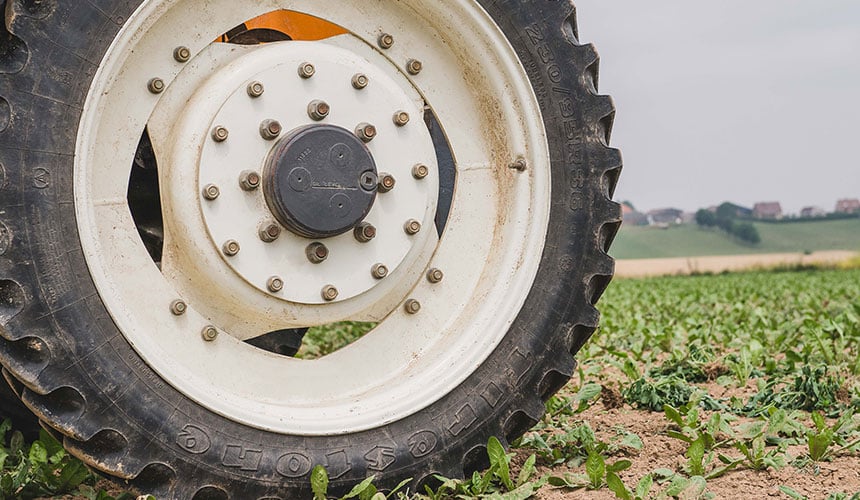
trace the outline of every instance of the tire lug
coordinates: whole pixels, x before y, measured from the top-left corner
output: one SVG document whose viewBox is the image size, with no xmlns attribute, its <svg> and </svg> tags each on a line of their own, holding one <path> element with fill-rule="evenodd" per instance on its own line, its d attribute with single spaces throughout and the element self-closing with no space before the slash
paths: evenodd
<svg viewBox="0 0 860 500">
<path fill-rule="evenodd" d="M 229 136 L 229 131 L 225 127 L 221 126 L 216 126 L 212 132 L 212 139 L 216 142 L 220 143 L 226 141 Z"/>
<path fill-rule="evenodd" d="M 324 101 L 320 100 L 314 100 L 309 104 L 308 109 L 308 114 L 311 119 L 317 121 L 321 121 L 325 119 L 329 114 L 331 109 L 329 104 Z"/>
<path fill-rule="evenodd" d="M 426 165 L 421 164 L 414 166 L 412 170 L 412 174 L 414 178 L 420 180 L 426 178 L 429 174 L 429 169 Z"/>
<path fill-rule="evenodd" d="M 377 234 L 377 230 L 371 223 L 363 222 L 354 228 L 354 236 L 356 240 L 362 243 L 367 243 L 373 240 Z"/>
<path fill-rule="evenodd" d="M 353 76 L 352 81 L 352 85 L 355 89 L 360 90 L 364 89 L 368 86 L 369 82 L 369 78 L 364 74 L 360 73 Z"/>
<path fill-rule="evenodd" d="M 415 315 L 419 313 L 422 307 L 420 302 L 414 299 L 408 299 L 404 304 L 404 308 L 407 314 Z"/>
<path fill-rule="evenodd" d="M 421 61 L 414 59 L 410 59 L 407 63 L 406 68 L 408 73 L 414 76 L 420 74 L 423 69 L 423 64 Z"/>
<path fill-rule="evenodd" d="M 309 79 L 315 75 L 316 70 L 313 64 L 306 62 L 300 65 L 298 70 L 299 76 L 305 79 Z"/>
<path fill-rule="evenodd" d="M 260 238 L 263 242 L 267 243 L 271 243 L 275 241 L 280 237 L 281 233 L 281 227 L 277 224 L 273 222 L 269 222 L 261 225 L 258 232 Z"/>
<path fill-rule="evenodd" d="M 414 235 L 418 234 L 421 230 L 422 225 L 419 221 L 414 219 L 410 219 L 404 224 L 404 228 L 405 232 L 409 235 Z"/>
<path fill-rule="evenodd" d="M 363 142 L 368 143 L 372 141 L 376 137 L 378 132 L 375 126 L 368 123 L 360 123 L 356 128 L 355 133 Z"/>
<path fill-rule="evenodd" d="M 379 176 L 378 192 L 383 193 L 387 193 L 391 191 L 395 188 L 396 184 L 396 180 L 394 176 L 388 173 L 381 173 Z"/>
<path fill-rule="evenodd" d="M 250 192 L 256 190 L 260 187 L 261 181 L 261 176 L 257 171 L 244 171 L 240 176 L 240 186 L 242 190 Z"/>
<path fill-rule="evenodd" d="M 402 127 L 408 124 L 410 120 L 409 114 L 405 111 L 399 111 L 393 115 L 393 121 L 397 127 Z"/>
<path fill-rule="evenodd" d="M 306 255 L 309 261 L 314 264 L 320 264 L 326 260 L 329 256 L 329 250 L 323 243 L 316 242 L 309 245 L 306 249 Z"/>
<path fill-rule="evenodd" d="M 513 170 L 519 171 L 521 172 L 526 170 L 528 165 L 526 160 L 521 158 L 522 159 L 518 159 L 509 165 L 509 168 Z"/>
<path fill-rule="evenodd" d="M 430 283 L 436 284 L 441 282 L 444 278 L 444 273 L 439 269 L 435 268 L 431 268 L 427 274 L 427 278 Z"/>
<path fill-rule="evenodd" d="M 321 294 L 323 299 L 328 302 L 331 302 L 337 299 L 339 292 L 335 286 L 331 285 L 326 285 L 322 290 Z"/>
<path fill-rule="evenodd" d="M 184 301 L 177 299 L 172 302 L 170 308 L 172 314 L 176 316 L 180 316 L 184 315 L 187 311 L 187 305 Z"/>
<path fill-rule="evenodd" d="M 265 140 L 270 141 L 277 139 L 283 131 L 282 126 L 277 120 L 271 119 L 267 119 L 262 122 L 260 126 L 260 134 Z"/>
<path fill-rule="evenodd" d="M 284 283 L 283 279 L 277 276 L 274 276 L 269 278 L 267 282 L 267 287 L 269 291 L 273 293 L 277 293 L 282 291 L 284 287 Z"/>
<path fill-rule="evenodd" d="M 389 273 L 389 269 L 384 264 L 378 263 L 373 266 L 371 271 L 372 277 L 378 280 L 381 280 L 387 277 Z"/>
<path fill-rule="evenodd" d="M 250 98 L 258 98 L 262 96 L 265 91 L 265 87 L 262 83 L 258 81 L 254 81 L 249 84 L 247 88 L 247 92 Z"/>
<path fill-rule="evenodd" d="M 225 255 L 229 257 L 233 257 L 239 254 L 241 247 L 239 243 L 235 240 L 229 240 L 222 245 L 222 250 Z"/>
<path fill-rule="evenodd" d="M 378 43 L 379 47 L 386 50 L 391 48 L 394 44 L 394 39 L 393 35 L 386 33 L 382 33 L 378 38 Z"/>
<path fill-rule="evenodd" d="M 201 332 L 203 339 L 208 342 L 212 342 L 216 340 L 219 334 L 218 330 L 213 326 L 205 326 Z"/>
<path fill-rule="evenodd" d="M 147 87 L 150 93 L 155 94 L 161 94 L 165 90 L 166 86 L 164 81 L 160 78 L 153 78 L 148 82 Z"/>
<path fill-rule="evenodd" d="M 174 51 L 173 56 L 176 61 L 180 63 L 184 63 L 189 61 L 191 57 L 191 52 L 189 48 L 184 46 L 178 46 Z"/>
<path fill-rule="evenodd" d="M 213 184 L 209 184 L 204 187 L 203 192 L 203 197 L 209 201 L 213 201 L 219 198 L 220 194 L 220 190 L 217 186 Z"/>
</svg>

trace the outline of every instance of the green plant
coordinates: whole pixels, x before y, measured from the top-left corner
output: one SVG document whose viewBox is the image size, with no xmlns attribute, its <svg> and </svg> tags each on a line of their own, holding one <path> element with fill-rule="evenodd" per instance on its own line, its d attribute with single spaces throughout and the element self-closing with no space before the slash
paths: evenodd
<svg viewBox="0 0 860 500">
<path fill-rule="evenodd" d="M 811 415 L 815 427 L 807 432 L 807 448 L 810 459 L 816 462 L 828 460 L 838 453 L 860 445 L 860 436 L 850 442 L 846 439 L 847 434 L 854 430 L 853 417 L 853 411 L 849 411 L 837 420 L 833 426 L 827 426 L 823 416 L 816 412 Z M 836 450 L 831 449 L 834 444 L 839 444 L 840 448 Z"/>
<path fill-rule="evenodd" d="M 395 488 L 387 494 L 379 492 L 374 484 L 375 476 L 370 476 L 352 488 L 353 489 L 339 500 L 359 499 L 360 500 L 384 500 L 395 497 L 412 479 L 407 479 L 402 482 Z M 317 465 L 312 469 L 310 481 L 315 500 L 326 500 L 328 496 L 329 478 L 326 470 L 322 465 Z"/>
</svg>

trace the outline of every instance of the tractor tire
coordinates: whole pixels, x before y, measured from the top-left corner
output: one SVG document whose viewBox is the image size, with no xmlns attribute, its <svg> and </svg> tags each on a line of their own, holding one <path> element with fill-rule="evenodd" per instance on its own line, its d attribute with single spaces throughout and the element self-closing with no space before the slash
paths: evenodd
<svg viewBox="0 0 860 500">
<path fill-rule="evenodd" d="M 574 374 L 574 356 L 599 325 L 596 303 L 612 278 L 615 264 L 607 252 L 622 220 L 619 206 L 611 200 L 622 165 L 620 152 L 608 146 L 615 108 L 610 98 L 598 94 L 598 55 L 591 45 L 579 43 L 573 3 L 553 0 L 472 0 L 372 2 L 257 0 L 5 0 L 0 35 L 0 365 L 15 394 L 0 394 L 5 409 L 15 395 L 86 465 L 158 498 L 259 499 L 309 497 L 311 468 L 323 464 L 330 476 L 330 492 L 344 492 L 370 475 L 382 489 L 411 477 L 413 489 L 438 474 L 459 478 L 486 465 L 486 440 L 495 435 L 506 445 L 539 421 L 548 399 Z M 396 186 L 363 184 L 364 198 L 347 189 L 331 199 L 366 210 L 354 222 L 373 220 L 380 232 L 370 244 L 326 233 L 340 219 L 291 207 L 281 188 L 314 195 L 341 185 L 333 182 L 306 191 L 301 176 L 281 165 L 307 157 L 317 147 L 370 156 L 384 185 L 385 169 L 396 177 Z M 250 344 L 266 332 L 288 332 L 339 321 L 372 321 L 380 326 L 355 343 L 319 360 L 298 360 Z M 344 28 L 333 37 L 232 46 L 211 42 L 241 22 L 281 7 L 301 11 Z M 331 116 L 279 116 L 308 87 L 308 101 L 317 94 L 331 101 Z M 358 116 L 390 116 L 395 104 L 414 116 L 409 124 L 376 118 L 376 133 L 360 126 L 350 140 Z M 283 233 L 275 244 L 258 238 L 257 213 L 275 218 Z M 289 279 L 262 281 L 285 253 L 302 251 L 300 262 L 278 270 Z M 332 250 L 324 264 L 304 261 L 304 245 L 322 241 Z M 261 165 L 263 188 L 255 191 L 235 179 L 250 165 Z M 370 86 L 341 85 L 335 76 L 355 71 L 370 75 Z M 152 212 L 138 211 L 136 181 L 149 175 L 158 180 L 141 192 Z M 365 278 L 378 254 L 390 260 L 388 277 Z M 255 78 L 267 84 L 261 98 L 247 84 Z M 310 176 L 324 176 L 330 171 L 306 164 Z"/>
</svg>

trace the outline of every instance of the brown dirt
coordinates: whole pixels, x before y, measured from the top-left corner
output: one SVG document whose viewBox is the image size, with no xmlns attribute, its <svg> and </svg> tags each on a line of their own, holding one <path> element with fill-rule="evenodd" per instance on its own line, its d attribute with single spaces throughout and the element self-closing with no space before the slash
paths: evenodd
<svg viewBox="0 0 860 500">
<path fill-rule="evenodd" d="M 712 256 L 656 259 L 634 259 L 618 260 L 616 264 L 616 276 L 629 278 L 674 275 L 685 275 L 695 273 L 719 273 L 727 271 L 740 271 L 771 268 L 779 266 L 808 265 L 835 265 L 858 257 L 859 253 L 850 251 L 824 251 L 812 253 L 808 255 L 800 253 L 723 256 Z"/>
</svg>

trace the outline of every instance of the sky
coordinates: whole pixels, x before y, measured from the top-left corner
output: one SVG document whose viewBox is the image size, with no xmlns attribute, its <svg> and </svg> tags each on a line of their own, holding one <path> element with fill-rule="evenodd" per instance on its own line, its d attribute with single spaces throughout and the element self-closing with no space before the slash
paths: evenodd
<svg viewBox="0 0 860 500">
<path fill-rule="evenodd" d="M 806 206 L 818 206 L 832 212 L 838 198 L 860 198 L 860 2 L 853 0 L 650 0 L 576 0 L 581 42 L 594 42 L 600 54 L 600 91 L 614 97 L 618 109 L 611 143 L 623 151 L 625 167 L 615 198 L 630 201 L 640 210 L 675 207 L 690 211 L 729 200 L 749 207 L 759 201 L 779 201 L 787 213 L 796 213 Z"/>
</svg>

